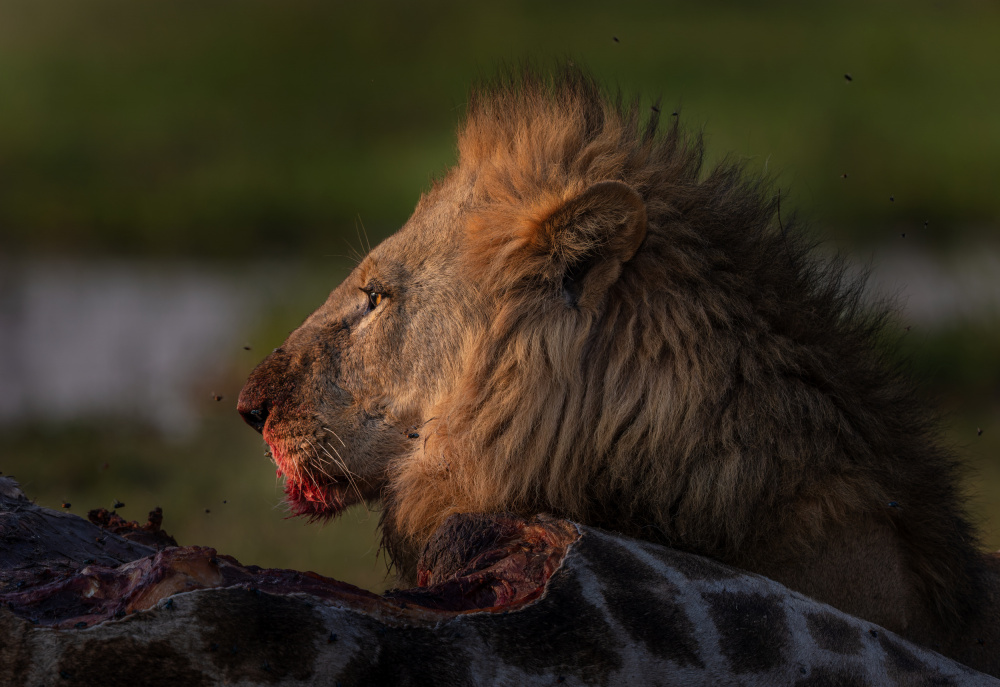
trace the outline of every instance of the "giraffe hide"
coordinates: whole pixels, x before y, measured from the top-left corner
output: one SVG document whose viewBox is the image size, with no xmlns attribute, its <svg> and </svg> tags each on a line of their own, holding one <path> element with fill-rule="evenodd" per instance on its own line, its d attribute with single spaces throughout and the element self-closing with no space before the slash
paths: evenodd
<svg viewBox="0 0 1000 687">
<path fill-rule="evenodd" d="M 222 683 L 320 685 L 434 684 L 439 685 L 636 685 L 915 684 L 992 685 L 1000 682 L 761 577 L 701 557 L 544 516 L 526 520 L 508 515 L 454 515 L 438 530 L 420 559 L 418 587 L 379 595 L 312 573 L 247 566 L 208 547 L 161 547 L 141 545 L 75 516 L 38 507 L 27 500 L 10 478 L 0 480 L 0 685 L 79 684 L 209 685 Z M 163 543 L 166 536 L 115 521 L 118 531 Z"/>
</svg>

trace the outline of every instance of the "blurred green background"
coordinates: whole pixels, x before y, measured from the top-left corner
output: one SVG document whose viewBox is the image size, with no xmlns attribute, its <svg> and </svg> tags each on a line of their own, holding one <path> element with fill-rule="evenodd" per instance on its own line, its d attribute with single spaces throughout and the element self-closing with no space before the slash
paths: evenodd
<svg viewBox="0 0 1000 687">
<path fill-rule="evenodd" d="M 385 563 L 376 559 L 378 514 L 357 508 L 326 528 L 284 519 L 280 492 L 258 438 L 233 411 L 237 394 L 252 366 L 307 315 L 350 270 L 350 256 L 402 225 L 422 190 L 454 160 L 453 135 L 470 83 L 492 73 L 497 63 L 531 59 L 543 66 L 568 58 L 588 66 L 601 80 L 678 112 L 688 130 L 705 132 L 710 161 L 733 155 L 775 175 L 782 188 L 782 211 L 810 219 L 809 233 L 872 269 L 877 290 L 900 296 L 899 347 L 948 413 L 948 436 L 970 461 L 970 506 L 983 526 L 985 545 L 1000 549 L 1000 64 L 1000 6 L 993 2 L 689 3 L 654 2 L 360 3 L 261 0 L 138 3 L 121 0 L 0 0 L 0 386 L 0 471 L 15 475 L 41 504 L 79 512 L 123 500 L 122 516 L 140 520 L 157 504 L 165 509 L 165 528 L 182 543 L 212 545 L 246 563 L 314 570 L 376 590 L 386 586 Z"/>
</svg>

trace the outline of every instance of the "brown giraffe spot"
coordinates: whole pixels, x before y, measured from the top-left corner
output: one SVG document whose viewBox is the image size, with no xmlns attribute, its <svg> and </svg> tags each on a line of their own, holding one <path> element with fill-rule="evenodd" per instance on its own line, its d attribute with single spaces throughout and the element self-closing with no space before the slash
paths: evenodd
<svg viewBox="0 0 1000 687">
<path fill-rule="evenodd" d="M 886 632 L 879 632 L 878 641 L 887 656 L 887 671 L 890 677 L 899 682 L 912 684 L 916 677 L 915 673 L 919 673 L 927 670 L 926 665 L 909 650 L 888 636 Z M 941 685 L 954 684 L 951 680 L 939 679 L 934 682 L 935 685 Z"/>
<path fill-rule="evenodd" d="M 485 643 L 496 652 L 499 659 L 528 673 L 543 674 L 555 672 L 564 676 L 574 676 L 584 683 L 607 684 L 610 674 L 621 668 L 620 645 L 614 641 L 614 631 L 605 620 L 601 611 L 587 600 L 575 575 L 563 568 L 552 576 L 545 596 L 537 602 L 507 614 L 481 613 L 468 616 L 468 624 L 476 629 Z"/>
<path fill-rule="evenodd" d="M 100 685 L 104 687 L 131 687 L 135 685 L 146 685 L 150 687 L 172 687 L 179 685 L 198 687 L 210 684 L 203 673 L 192 666 L 187 656 L 179 652 L 166 641 L 158 640 L 146 643 L 129 637 L 122 637 L 108 640 L 89 640 L 78 646 L 67 646 L 56 671 L 66 684 L 83 685 Z"/>
<path fill-rule="evenodd" d="M 811 636 L 819 647 L 825 650 L 840 654 L 858 654 L 863 648 L 860 631 L 847 621 L 831 613 L 820 613 L 806 612 L 807 626 Z"/>
<path fill-rule="evenodd" d="M 310 604 L 295 598 L 236 588 L 214 590 L 210 595 L 187 597 L 198 604 L 195 615 L 201 623 L 200 634 L 206 653 L 231 682 L 244 680 L 258 684 L 279 682 L 285 679 L 305 680 L 312 677 L 317 656 L 316 637 L 325 636 L 325 627 L 320 617 Z"/>
<path fill-rule="evenodd" d="M 344 687 L 360 687 L 370 685 L 408 685 L 412 687 L 431 687 L 439 685 L 472 685 L 473 679 L 469 672 L 470 658 L 455 644 L 461 641 L 463 632 L 472 633 L 471 629 L 459 627 L 455 622 L 449 623 L 455 630 L 450 632 L 419 627 L 392 627 L 357 613 L 349 625 L 362 631 L 361 647 L 330 684 L 338 684 Z"/>
<path fill-rule="evenodd" d="M 733 671 L 737 673 L 754 672 L 766 672 L 785 665 L 784 651 L 791 639 L 780 597 L 752 593 L 723 591 L 703 594 L 703 598 L 710 604 L 710 614 L 720 635 L 720 648 L 728 660 Z"/>
<path fill-rule="evenodd" d="M 633 554 L 607 537 L 595 542 L 593 537 L 584 536 L 577 544 L 577 551 L 586 558 L 588 566 L 602 583 L 602 595 L 606 598 L 608 611 L 633 639 L 645 645 L 648 651 L 660 658 L 672 661 L 681 666 L 690 666 L 703 669 L 704 665 L 698 656 L 699 646 L 695 634 L 695 627 L 676 598 L 680 592 L 673 584 L 646 565 Z"/>
<path fill-rule="evenodd" d="M 32 627 L 29 623 L 18 617 L 5 607 L 0 607 L 0 666 L 3 666 L 0 684 L 25 684 L 26 674 L 30 666 L 29 658 L 31 651 L 28 637 Z M 8 682 L 4 683 L 4 677 Z"/>
<path fill-rule="evenodd" d="M 816 668 L 807 676 L 795 682 L 795 687 L 873 687 L 873 684 L 860 675 L 850 669 L 836 668 Z"/>
</svg>

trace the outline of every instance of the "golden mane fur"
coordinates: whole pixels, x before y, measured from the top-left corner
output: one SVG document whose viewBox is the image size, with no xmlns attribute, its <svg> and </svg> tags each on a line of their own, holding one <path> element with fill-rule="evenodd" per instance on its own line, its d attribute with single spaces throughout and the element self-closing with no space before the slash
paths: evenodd
<svg viewBox="0 0 1000 687">
<path fill-rule="evenodd" d="M 940 440 L 935 420 L 886 350 L 892 331 L 890 309 L 865 297 L 863 281 L 849 277 L 843 265 L 813 257 L 811 248 L 782 217 L 769 183 L 729 161 L 704 174 L 701 140 L 684 136 L 674 118 L 662 132 L 659 111 L 620 97 L 608 97 L 581 72 L 569 68 L 551 80 L 523 72 L 474 91 L 458 139 L 459 163 L 423 197 L 409 225 L 376 249 L 344 286 L 253 374 L 240 409 L 278 407 L 275 378 L 316 374 L 314 360 L 297 349 L 390 331 L 403 311 L 417 314 L 416 294 L 432 293 L 420 308 L 449 307 L 429 322 L 378 341 L 418 373 L 362 372 L 384 364 L 374 357 L 348 376 L 349 344 L 336 343 L 341 368 L 330 367 L 331 387 L 365 407 L 364 423 L 376 418 L 416 441 L 385 439 L 388 449 L 359 449 L 344 469 L 378 489 L 364 497 L 383 501 L 384 544 L 406 574 L 433 530 L 455 512 L 549 513 L 710 556 L 759 573 L 924 642 L 979 620 L 987 572 L 959 490 L 959 464 Z M 342 422 L 307 398 L 296 422 Z M 385 292 L 389 305 L 370 305 L 358 316 L 357 290 Z M 350 390 L 363 373 L 377 393 Z M 272 411 L 271 436 L 283 436 Z M 351 431 L 345 419 L 337 428 L 338 438 Z"/>
<path fill-rule="evenodd" d="M 497 309 L 467 354 L 469 374 L 439 409 L 440 452 L 450 469 L 444 490 L 427 490 L 425 479 L 407 480 L 427 467 L 401 460 L 392 489 L 399 532 L 424 537 L 453 512 L 540 509 L 744 564 L 768 541 L 792 555 L 822 538 L 824 529 L 862 513 L 884 520 L 901 533 L 923 584 L 946 617 L 964 612 L 963 595 L 973 588 L 974 535 L 959 503 L 957 462 L 939 443 L 933 419 L 880 344 L 888 309 L 862 301 L 863 283 L 849 281 L 843 267 L 814 260 L 800 238 L 779 225 L 778 204 L 763 180 L 749 178 L 738 164 L 725 164 L 701 177 L 702 143 L 684 139 L 675 121 L 659 136 L 659 114 L 644 112 L 637 102 L 606 99 L 594 83 L 569 70 L 554 84 L 529 75 L 474 93 L 460 138 L 458 175 L 473 188 L 467 269 Z M 649 226 L 644 241 L 598 309 L 581 312 L 553 307 L 539 296 L 552 257 L 539 230 L 552 211 L 587 187 L 603 180 L 619 180 L 637 191 L 645 203 Z M 571 247 L 584 254 L 601 247 L 584 245 Z"/>
</svg>

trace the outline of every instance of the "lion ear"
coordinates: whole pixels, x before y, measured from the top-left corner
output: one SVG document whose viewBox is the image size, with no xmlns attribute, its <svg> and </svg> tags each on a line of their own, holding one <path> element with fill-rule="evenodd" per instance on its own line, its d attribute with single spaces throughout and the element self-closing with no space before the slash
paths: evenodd
<svg viewBox="0 0 1000 687">
<path fill-rule="evenodd" d="M 647 219 L 645 205 L 640 195 L 630 186 L 618 181 L 607 181 L 594 184 L 553 211 L 538 227 L 543 244 L 551 256 L 551 278 L 561 278 L 565 297 L 570 305 L 587 307 L 595 304 L 619 277 L 622 265 L 633 257 L 646 235 Z"/>
</svg>

